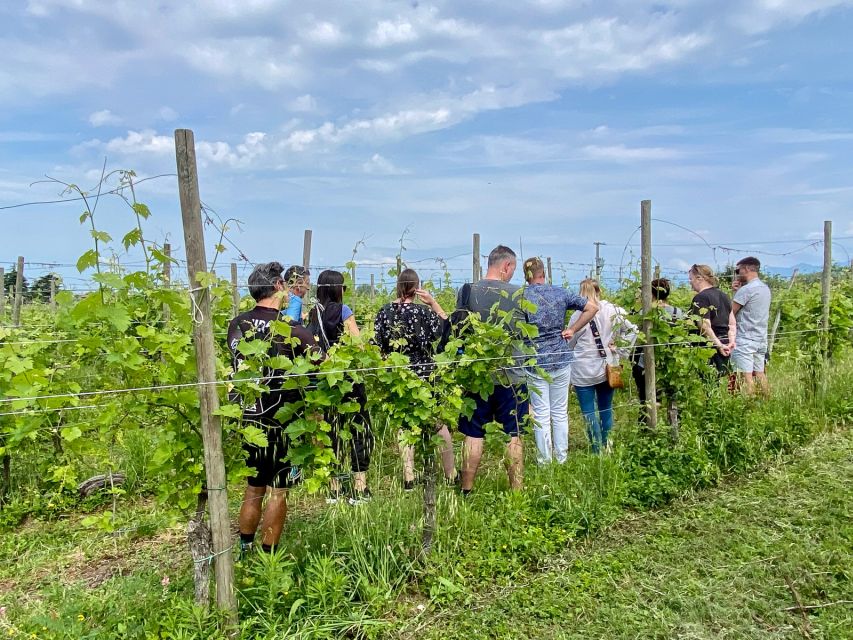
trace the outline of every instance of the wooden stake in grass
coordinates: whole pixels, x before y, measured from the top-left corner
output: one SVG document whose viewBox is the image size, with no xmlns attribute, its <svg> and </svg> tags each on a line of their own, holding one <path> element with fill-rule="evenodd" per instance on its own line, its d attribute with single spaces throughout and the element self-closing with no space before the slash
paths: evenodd
<svg viewBox="0 0 853 640">
<path fill-rule="evenodd" d="M 822 340 L 821 342 L 824 359 L 829 359 L 829 337 L 830 315 L 831 285 L 832 253 L 832 221 L 824 221 L 823 260 L 823 269 L 821 283 L 822 319 L 821 321 Z"/>
<path fill-rule="evenodd" d="M 236 596 L 234 589 L 234 573 L 230 525 L 227 497 L 227 481 L 222 444 L 222 432 L 220 420 L 216 413 L 220 407 L 216 385 L 216 362 L 209 288 L 199 283 L 199 275 L 207 271 L 193 131 L 181 129 L 175 131 L 175 139 L 178 182 L 187 259 L 187 269 L 193 308 L 193 339 L 196 353 L 202 434 L 212 536 L 213 550 L 208 562 L 212 559 L 214 564 L 217 606 L 225 612 L 229 624 L 236 627 L 238 621 Z"/>
<path fill-rule="evenodd" d="M 237 265 L 236 263 L 231 263 L 230 268 L 232 291 L 232 316 L 236 316 L 239 312 L 240 300 Z"/>
<path fill-rule="evenodd" d="M 478 282 L 481 278 L 482 274 L 480 254 L 480 233 L 473 233 L 472 262 L 472 283 Z"/>
<path fill-rule="evenodd" d="M 13 314 L 13 324 L 16 326 L 20 326 L 20 319 L 23 301 L 24 260 L 24 256 L 19 256 L 17 260 L 16 282 L 15 287 Z"/>
<path fill-rule="evenodd" d="M 547 280 L 549 285 L 553 285 L 552 270 L 552 260 L 551 256 L 546 258 L 547 268 Z"/>
<path fill-rule="evenodd" d="M 312 230 L 308 229 L 304 230 L 303 253 L 303 266 L 307 271 L 310 267 L 311 254 L 312 236 Z"/>
<path fill-rule="evenodd" d="M 5 296 L 5 269 L 2 267 L 0 267 L 0 321 L 5 320 L 5 307 L 6 303 Z"/>
<path fill-rule="evenodd" d="M 644 314 L 643 329 L 646 344 L 643 348 L 646 395 L 645 399 L 647 424 L 653 430 L 657 424 L 657 410 L 655 356 L 653 342 L 651 335 L 652 325 L 651 315 L 653 305 L 651 288 L 652 272 L 651 200 L 643 200 L 641 204 L 641 285 L 643 316 Z"/>
</svg>

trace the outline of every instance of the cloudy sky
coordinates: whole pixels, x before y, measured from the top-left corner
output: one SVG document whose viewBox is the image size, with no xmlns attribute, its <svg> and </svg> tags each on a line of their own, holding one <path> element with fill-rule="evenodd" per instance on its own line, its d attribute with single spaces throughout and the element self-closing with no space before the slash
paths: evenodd
<svg viewBox="0 0 853 640">
<path fill-rule="evenodd" d="M 47 175 L 92 189 L 103 168 L 132 169 L 141 177 L 174 173 L 174 128 L 195 130 L 202 199 L 221 214 L 243 221 L 231 238 L 252 261 L 301 261 L 303 228 L 314 229 L 314 264 L 343 265 L 359 240 L 358 260 L 370 263 L 393 257 L 403 231 L 409 260 L 443 256 L 464 279 L 472 233 L 481 232 L 484 252 L 498 242 L 546 256 L 575 283 L 599 240 L 610 275 L 633 253 L 641 199 L 652 199 L 654 217 L 688 227 L 695 235 L 662 221 L 655 224 L 656 258 L 666 270 L 679 270 L 696 261 L 718 264 L 751 251 L 771 265 L 820 264 L 821 247 L 803 248 L 821 233 L 823 219 L 834 219 L 838 260 L 853 252 L 853 71 L 853 2 L 830 0 L 674 0 L 667 2 L 558 0 L 453 2 L 221 0 L 131 2 L 127 0 L 12 0 L 0 6 L 0 207 L 59 198 L 57 184 L 31 184 Z M 89 246 L 87 230 L 79 225 L 80 203 L 1 208 L 0 259 L 70 263 Z M 149 236 L 182 246 L 176 179 L 170 175 L 140 184 L 137 195 L 152 208 Z M 133 223 L 127 208 L 116 197 L 105 197 L 97 210 L 99 225 L 118 236 Z"/>
</svg>

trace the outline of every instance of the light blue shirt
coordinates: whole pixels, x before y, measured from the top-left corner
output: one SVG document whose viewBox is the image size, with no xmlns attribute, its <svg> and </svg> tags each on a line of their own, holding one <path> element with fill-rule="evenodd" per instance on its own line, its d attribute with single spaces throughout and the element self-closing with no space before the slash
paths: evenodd
<svg viewBox="0 0 853 640">
<path fill-rule="evenodd" d="M 301 297 L 291 294 L 289 298 L 289 303 L 287 308 L 283 315 L 296 323 L 301 324 L 302 322 L 302 312 L 303 300 Z"/>
</svg>

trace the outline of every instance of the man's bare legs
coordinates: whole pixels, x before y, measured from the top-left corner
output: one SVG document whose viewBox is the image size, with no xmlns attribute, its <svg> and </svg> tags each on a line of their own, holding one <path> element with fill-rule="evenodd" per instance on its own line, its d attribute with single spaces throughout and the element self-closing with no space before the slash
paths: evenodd
<svg viewBox="0 0 853 640">
<path fill-rule="evenodd" d="M 763 397 L 768 398 L 770 397 L 770 387 L 768 379 L 765 372 L 761 371 L 762 372 L 754 372 L 753 375 L 758 391 Z"/>
<path fill-rule="evenodd" d="M 287 490 L 283 488 L 257 487 L 248 486 L 245 492 L 239 515 L 239 528 L 241 535 L 254 536 L 257 531 L 263 515 L 263 522 L 261 526 L 262 536 L 262 543 L 265 548 L 270 548 L 278 545 L 283 529 L 287 514 Z M 269 497 L 265 509 L 262 503 L 268 491 Z"/>
<path fill-rule="evenodd" d="M 753 375 L 750 371 L 745 373 L 737 373 L 738 377 L 739 385 L 743 390 L 746 395 L 751 396 L 753 395 L 755 391 L 753 379 Z"/>
<path fill-rule="evenodd" d="M 474 438 L 466 435 L 463 445 L 462 479 L 461 488 L 464 491 L 470 491 L 473 487 L 475 477 L 479 467 L 482 455 L 484 442 L 484 438 Z"/>
<path fill-rule="evenodd" d="M 481 461 L 484 443 L 484 439 L 466 436 L 463 446 L 462 491 L 469 491 L 473 488 L 474 480 Z M 513 436 L 507 446 L 506 464 L 510 487 L 515 490 L 521 489 L 523 485 L 523 445 L 520 437 Z"/>
<path fill-rule="evenodd" d="M 456 476 L 456 467 L 451 434 L 446 425 L 442 425 L 437 429 L 437 434 L 442 440 L 439 451 L 441 459 L 444 475 L 447 480 L 454 480 Z M 415 478 L 415 469 L 414 465 L 415 449 L 413 445 L 405 445 L 400 448 L 403 461 L 403 473 L 405 482 L 414 482 Z"/>
<path fill-rule="evenodd" d="M 523 444 L 521 438 L 517 436 L 513 436 L 507 446 L 507 451 L 506 466 L 511 489 L 516 490 L 520 490 L 523 485 Z"/>
<path fill-rule="evenodd" d="M 287 490 L 283 488 L 269 488 L 268 493 L 269 496 L 265 508 L 261 526 L 262 538 L 262 543 L 265 547 L 273 547 L 278 545 L 284 526 L 287 514 Z"/>
<path fill-rule="evenodd" d="M 239 529 L 241 534 L 254 535 L 257 530 L 262 515 L 263 501 L 266 491 L 266 487 L 259 487 L 247 486 L 241 506 L 239 516 Z"/>
</svg>

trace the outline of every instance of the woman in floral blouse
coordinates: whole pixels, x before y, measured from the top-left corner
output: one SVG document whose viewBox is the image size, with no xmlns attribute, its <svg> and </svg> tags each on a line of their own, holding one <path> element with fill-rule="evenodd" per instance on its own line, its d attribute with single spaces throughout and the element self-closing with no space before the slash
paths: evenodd
<svg viewBox="0 0 853 640">
<path fill-rule="evenodd" d="M 431 294 L 420 286 L 419 276 L 412 268 L 400 272 L 396 288 L 397 298 L 380 309 L 375 320 L 375 339 L 383 354 L 398 352 L 408 356 L 412 370 L 423 379 L 429 378 L 435 367 L 434 362 L 435 345 L 442 335 L 448 316 Z M 440 425 L 437 432 L 444 442 L 441 452 L 442 463 L 446 479 L 453 481 L 457 478 L 451 435 L 446 425 Z M 408 445 L 401 447 L 404 466 L 404 487 L 408 492 L 414 488 L 414 447 Z"/>
</svg>

